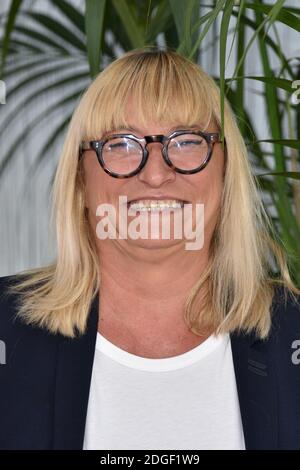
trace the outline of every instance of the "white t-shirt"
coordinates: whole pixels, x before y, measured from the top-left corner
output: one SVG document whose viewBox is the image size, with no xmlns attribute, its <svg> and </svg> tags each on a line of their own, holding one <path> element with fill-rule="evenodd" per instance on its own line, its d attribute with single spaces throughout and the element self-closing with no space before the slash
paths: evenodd
<svg viewBox="0 0 300 470">
<path fill-rule="evenodd" d="M 90 390 L 83 449 L 105 450 L 126 449 L 160 450 L 245 449 L 245 445 L 233 364 L 230 338 L 228 334 L 210 337 L 198 346 L 180 355 L 161 359 L 145 358 L 130 353 L 118 347 L 106 339 L 98 331 L 97 336 Z"/>
</svg>

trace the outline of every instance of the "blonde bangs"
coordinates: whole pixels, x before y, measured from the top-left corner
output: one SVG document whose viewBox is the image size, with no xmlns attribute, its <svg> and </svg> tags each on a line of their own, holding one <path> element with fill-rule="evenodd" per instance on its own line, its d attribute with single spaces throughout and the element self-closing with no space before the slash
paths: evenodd
<svg viewBox="0 0 300 470">
<path fill-rule="evenodd" d="M 83 131 L 82 140 L 99 139 L 105 132 L 129 126 L 129 122 L 126 118 L 126 105 L 130 97 L 137 110 L 140 123 L 146 128 L 149 121 L 163 124 L 178 125 L 189 127 L 196 124 L 205 130 L 210 122 L 213 114 L 212 90 L 209 82 L 202 79 L 200 69 L 191 62 L 184 61 L 171 55 L 154 55 L 147 52 L 140 56 L 134 55 L 119 59 L 101 73 L 90 88 L 90 96 L 86 97 L 89 103 L 82 127 Z M 218 123 L 218 116 L 213 116 Z"/>
</svg>

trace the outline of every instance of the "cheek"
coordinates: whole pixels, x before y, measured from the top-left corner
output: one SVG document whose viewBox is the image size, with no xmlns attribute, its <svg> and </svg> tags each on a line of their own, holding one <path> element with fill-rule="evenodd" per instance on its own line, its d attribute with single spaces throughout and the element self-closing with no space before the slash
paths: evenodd
<svg viewBox="0 0 300 470">
<path fill-rule="evenodd" d="M 103 171 L 96 158 L 84 161 L 85 188 L 86 200 L 86 205 L 94 215 L 99 204 L 104 203 L 109 203 L 114 205 L 118 203 L 118 198 L 120 194 L 123 194 L 122 189 L 124 184 L 123 180 L 114 178 L 108 175 Z"/>
<path fill-rule="evenodd" d="M 213 201 L 219 200 L 222 192 L 223 186 L 223 176 L 222 171 L 213 171 L 207 167 L 202 173 L 198 175 L 197 181 L 194 182 L 194 190 L 196 195 L 196 199 L 205 203 L 209 203 Z"/>
<path fill-rule="evenodd" d="M 96 207 L 98 199 L 101 194 L 100 190 L 101 186 L 99 183 L 99 177 L 97 177 L 95 173 L 89 172 L 86 175 L 85 182 L 86 204 L 88 208 L 92 210 Z"/>
<path fill-rule="evenodd" d="M 217 206 L 220 202 L 221 197 L 223 189 L 224 181 L 224 163 L 223 156 L 221 152 L 216 152 L 211 160 L 206 168 L 207 172 L 204 171 L 202 176 L 204 176 L 203 181 L 203 187 L 213 206 Z"/>
<path fill-rule="evenodd" d="M 219 165 L 208 165 L 205 169 L 197 175 L 197 179 L 193 182 L 195 198 L 194 199 L 199 203 L 204 205 L 204 222 L 207 233 L 211 233 L 213 230 L 217 221 L 220 209 L 223 187 L 223 168 Z"/>
<path fill-rule="evenodd" d="M 89 209 L 92 210 L 96 209 L 96 206 L 104 200 L 105 200 L 105 195 L 107 183 L 104 177 L 103 172 L 101 168 L 99 168 L 99 164 L 95 156 L 91 155 L 86 155 L 83 166 L 84 170 L 84 179 L 86 199 L 86 204 Z"/>
</svg>

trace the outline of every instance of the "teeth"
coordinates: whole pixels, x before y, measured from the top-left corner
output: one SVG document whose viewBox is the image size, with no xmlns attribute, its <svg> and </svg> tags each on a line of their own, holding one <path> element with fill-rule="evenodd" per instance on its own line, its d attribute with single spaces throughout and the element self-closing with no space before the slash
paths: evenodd
<svg viewBox="0 0 300 470">
<path fill-rule="evenodd" d="M 158 211 L 163 210 L 178 209 L 183 207 L 183 203 L 182 201 L 174 200 L 145 200 L 141 201 L 137 201 L 130 203 L 129 202 L 129 207 L 135 210 L 142 211 L 140 212 L 147 211 Z"/>
</svg>

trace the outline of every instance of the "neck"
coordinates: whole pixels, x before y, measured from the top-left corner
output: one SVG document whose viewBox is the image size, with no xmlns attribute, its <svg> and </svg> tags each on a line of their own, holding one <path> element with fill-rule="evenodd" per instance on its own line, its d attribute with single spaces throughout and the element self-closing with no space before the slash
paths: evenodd
<svg viewBox="0 0 300 470">
<path fill-rule="evenodd" d="M 175 246 L 165 249 L 148 249 L 139 247 L 132 252 L 112 243 L 103 250 L 99 250 L 100 270 L 101 274 L 100 285 L 100 316 L 115 318 L 127 324 L 137 324 L 150 325 L 159 321 L 160 326 L 177 325 L 179 329 L 185 325 L 183 315 L 185 301 L 190 290 L 198 281 L 208 262 L 208 249 L 204 247 L 199 251 L 178 250 Z"/>
</svg>

